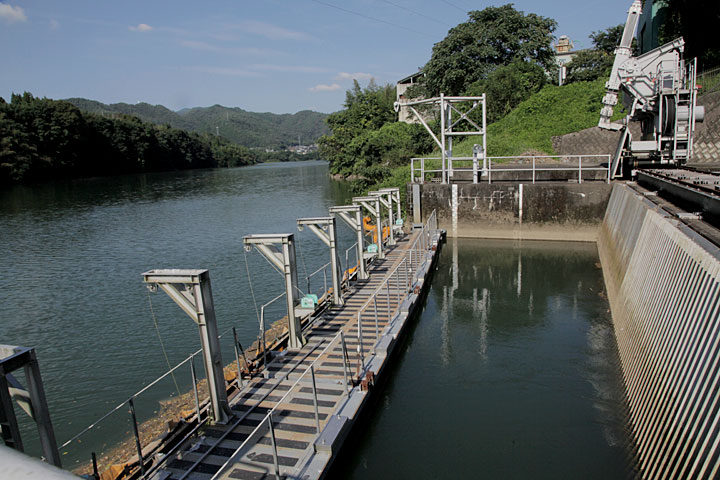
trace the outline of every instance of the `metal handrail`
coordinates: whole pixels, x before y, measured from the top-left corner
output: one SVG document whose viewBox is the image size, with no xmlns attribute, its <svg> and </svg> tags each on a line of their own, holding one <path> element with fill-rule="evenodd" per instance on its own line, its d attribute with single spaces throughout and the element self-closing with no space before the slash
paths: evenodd
<svg viewBox="0 0 720 480">
<path fill-rule="evenodd" d="M 342 348 L 345 349 L 344 336 L 344 332 L 341 331 L 333 338 L 313 362 L 303 372 L 288 390 L 235 451 L 221 467 L 211 479 L 219 478 L 229 466 L 235 463 L 235 458 L 245 449 L 267 422 L 271 435 L 274 459 L 275 473 L 278 479 L 280 478 L 279 465 L 277 458 L 277 446 L 274 440 L 274 427 L 272 421 L 272 415 L 278 408 L 295 389 L 305 377 L 310 372 L 313 378 L 314 405 L 317 429 L 317 435 L 320 436 L 320 429 L 319 410 L 314 378 L 314 370 L 315 366 L 339 338 L 340 339 Z M 345 391 L 347 395 L 347 374 L 346 372 Z M 347 352 L 344 352 L 343 359 L 346 358 Z"/>
<path fill-rule="evenodd" d="M 441 164 L 441 168 L 429 169 L 425 167 L 425 160 L 443 161 L 441 157 L 411 158 L 411 182 L 415 182 L 424 183 L 426 173 L 440 173 L 447 170 L 450 174 L 454 171 L 471 171 L 484 174 L 487 178 L 488 183 L 492 183 L 491 177 L 492 171 L 499 172 L 532 172 L 532 183 L 536 182 L 536 172 L 545 171 L 578 171 L 578 182 L 582 184 L 582 171 L 608 171 L 607 182 L 610 183 L 611 173 L 610 154 L 581 154 L 579 155 L 539 155 L 533 156 L 529 155 L 482 157 L 446 157 L 447 169 Z M 572 159 L 577 158 L 577 165 L 570 167 L 559 167 L 545 168 L 536 166 L 536 160 L 541 159 Z M 532 168 L 493 168 L 493 160 L 522 160 L 532 160 Z M 591 166 L 583 166 L 583 159 L 602 158 L 607 160 L 607 167 Z M 472 167 L 458 167 L 455 163 L 473 161 Z M 419 168 L 414 164 L 419 161 Z M 481 162 L 482 166 L 475 163 Z M 419 169 L 419 176 L 416 174 Z M 473 182 L 477 182 L 474 177 Z"/>
<path fill-rule="evenodd" d="M 362 333 L 362 320 L 363 314 L 372 305 L 375 319 L 376 341 L 368 351 L 369 354 L 375 352 L 377 345 L 380 340 L 379 323 L 378 317 L 379 313 L 378 298 L 385 289 L 386 304 L 388 319 L 388 328 L 392 327 L 394 313 L 391 309 L 390 292 L 390 281 L 395 282 L 398 299 L 398 308 L 399 310 L 402 298 L 400 285 L 404 285 L 406 292 L 414 282 L 417 275 L 418 267 L 421 263 L 420 252 L 427 252 L 430 248 L 430 232 L 437 229 L 437 212 L 433 210 L 420 232 L 408 249 L 410 255 L 405 257 L 393 268 L 360 308 L 357 313 L 357 321 L 358 351 L 362 369 L 366 363 Z M 405 271 L 402 281 L 400 271 Z"/>
</svg>

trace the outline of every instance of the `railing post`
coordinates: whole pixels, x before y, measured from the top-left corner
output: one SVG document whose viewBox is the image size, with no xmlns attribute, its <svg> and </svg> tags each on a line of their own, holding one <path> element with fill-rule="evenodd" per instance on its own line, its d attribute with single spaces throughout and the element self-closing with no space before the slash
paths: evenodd
<svg viewBox="0 0 720 480">
<path fill-rule="evenodd" d="M 395 279 L 395 284 L 397 292 L 399 303 L 401 299 L 401 294 L 399 268 L 396 268 L 394 275 Z"/>
<path fill-rule="evenodd" d="M 343 332 L 341 330 L 340 335 L 341 339 L 343 363 L 344 383 L 344 391 L 347 396 L 348 394 L 348 363 L 347 365 L 348 360 L 348 356 L 346 344 Z"/>
<path fill-rule="evenodd" d="M 140 441 L 138 428 L 134 404 L 132 396 L 128 401 L 130 412 L 132 418 L 133 430 L 135 439 L 136 447 L 140 465 L 141 474 L 144 476 L 145 474 L 144 459 L 142 454 L 142 450 Z"/>
<path fill-rule="evenodd" d="M 534 155 L 532 158 L 532 183 L 535 184 L 536 178 L 536 160 Z"/>
<path fill-rule="evenodd" d="M 237 377 L 237 382 L 238 390 L 242 389 L 243 384 L 242 379 L 239 359 L 238 342 L 236 328 L 232 327 L 234 342 L 234 351 L 236 359 Z"/>
<path fill-rule="evenodd" d="M 263 364 L 266 372 L 268 371 L 267 368 L 268 363 L 267 362 L 267 352 L 266 347 L 267 349 L 266 341 L 265 332 L 264 311 L 265 305 L 261 305 L 260 328 L 261 332 L 260 332 L 262 340 L 263 356 Z"/>
<path fill-rule="evenodd" d="M 358 339 L 358 345 L 357 349 L 360 359 L 361 372 L 364 367 L 364 356 L 362 336 L 362 328 L 361 313 L 359 310 L 357 317 L 358 323 L 357 335 Z"/>
<path fill-rule="evenodd" d="M 374 311 L 375 321 L 376 333 L 376 337 L 379 338 L 379 325 L 378 314 L 377 301 L 377 297 L 375 294 L 374 299 Z"/>
<path fill-rule="evenodd" d="M 200 407 L 198 390 L 197 383 L 197 379 L 194 364 L 194 355 L 190 358 L 191 380 L 192 378 L 194 396 L 196 413 L 198 424 L 200 423 Z"/>
<path fill-rule="evenodd" d="M 281 480 L 278 458 L 276 440 L 274 431 L 274 427 L 272 419 L 272 410 L 267 417 L 269 426 L 269 430 L 271 439 L 273 454 L 273 458 L 276 480 Z"/>
<path fill-rule="evenodd" d="M 386 294 L 388 305 L 388 325 L 390 324 L 391 316 L 390 292 L 389 278 L 386 282 Z"/>
<path fill-rule="evenodd" d="M 327 283 L 327 279 L 326 268 L 323 268 L 324 287 L 324 294 L 327 294 L 328 292 Z"/>
<path fill-rule="evenodd" d="M 582 182 L 582 156 L 583 155 L 579 156 L 579 166 L 578 179 L 578 183 L 581 184 Z"/>
<path fill-rule="evenodd" d="M 404 261 L 405 267 L 405 293 L 407 293 L 408 292 L 410 287 L 409 282 L 409 262 L 406 257 Z M 411 250 L 410 255 L 412 255 L 412 251 Z"/>
<path fill-rule="evenodd" d="M 607 167 L 608 171 L 607 182 L 609 185 L 611 182 L 611 162 L 610 155 L 607 155 Z"/>
<path fill-rule="evenodd" d="M 317 430 L 317 434 L 320 435 L 320 427 L 319 412 L 317 391 L 316 384 L 314 369 L 314 365 L 311 365 L 310 368 L 313 395 L 315 414 L 316 426 Z"/>
</svg>

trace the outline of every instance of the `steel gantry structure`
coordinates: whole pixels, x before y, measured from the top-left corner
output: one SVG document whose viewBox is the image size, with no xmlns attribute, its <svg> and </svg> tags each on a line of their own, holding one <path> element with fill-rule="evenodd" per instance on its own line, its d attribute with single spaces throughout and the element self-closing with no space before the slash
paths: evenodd
<svg viewBox="0 0 720 480">
<path fill-rule="evenodd" d="M 340 269 L 337 255 L 336 236 L 336 219 L 332 216 L 327 217 L 314 217 L 297 219 L 298 230 L 302 231 L 306 225 L 325 245 L 329 247 L 331 260 L 330 261 L 332 273 L 331 275 L 333 292 L 332 302 L 334 306 L 339 306 L 343 304 L 341 288 L 341 282 Z"/>
<path fill-rule="evenodd" d="M 232 415 L 228 402 L 220 347 L 209 273 L 206 269 L 166 269 L 162 270 L 152 270 L 142 274 L 145 283 L 153 290 L 162 289 L 199 327 L 204 365 L 206 372 L 211 402 L 213 419 L 215 423 L 226 423 Z"/>
<path fill-rule="evenodd" d="M 364 250 L 362 214 L 362 209 L 360 205 L 348 205 L 344 206 L 336 206 L 330 207 L 329 211 L 331 215 L 336 215 L 344 221 L 349 227 L 355 231 L 357 239 L 357 249 L 358 271 L 357 278 L 363 280 L 368 278 L 364 257 Z"/>
<path fill-rule="evenodd" d="M 486 118 L 487 114 L 486 95 L 476 96 L 446 96 L 441 93 L 439 97 L 401 102 L 395 102 L 394 106 L 396 113 L 401 107 L 407 107 L 418 121 L 422 124 L 440 149 L 442 157 L 442 183 L 448 183 L 453 174 L 452 161 L 453 137 L 458 136 L 482 136 L 482 157 L 486 156 L 487 149 L 486 138 Z M 415 108 L 420 106 L 435 107 L 439 108 L 440 114 L 440 139 L 430 128 L 422 114 Z M 479 107 L 481 111 L 481 124 L 473 120 L 469 115 Z M 463 123 L 467 126 L 463 129 L 456 130 L 456 127 L 460 127 Z M 453 112 L 457 117 L 453 119 Z"/>
</svg>

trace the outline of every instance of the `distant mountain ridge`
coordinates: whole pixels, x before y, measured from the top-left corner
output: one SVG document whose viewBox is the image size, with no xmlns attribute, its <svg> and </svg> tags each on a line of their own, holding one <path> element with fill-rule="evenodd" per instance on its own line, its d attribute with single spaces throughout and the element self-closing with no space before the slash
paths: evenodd
<svg viewBox="0 0 720 480">
<path fill-rule="evenodd" d="M 84 111 L 103 115 L 124 114 L 136 116 L 145 121 L 161 125 L 168 124 L 175 128 L 202 133 L 219 134 L 235 143 L 249 147 L 259 147 L 276 149 L 298 144 L 298 139 L 305 145 L 314 143 L 318 138 L 329 132 L 325 121 L 327 114 L 306 110 L 291 114 L 281 114 L 249 112 L 239 108 L 233 108 L 216 105 L 209 107 L 186 108 L 178 112 L 173 111 L 161 105 L 152 105 L 143 102 L 132 105 L 125 103 L 106 104 L 93 100 L 81 98 L 70 98 L 65 100 Z"/>
</svg>

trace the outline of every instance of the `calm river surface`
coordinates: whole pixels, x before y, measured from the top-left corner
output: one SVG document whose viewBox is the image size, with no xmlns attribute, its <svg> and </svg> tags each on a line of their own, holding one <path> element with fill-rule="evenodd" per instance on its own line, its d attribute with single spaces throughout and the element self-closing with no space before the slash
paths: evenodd
<svg viewBox="0 0 720 480">
<path fill-rule="evenodd" d="M 412 479 L 484 478 L 493 479 L 616 479 L 629 478 L 619 373 L 611 323 L 595 244 L 449 239 L 441 254 L 425 306 L 401 349 L 373 413 L 367 416 L 338 461 L 332 478 L 362 479 L 373 478 Z"/>
<path fill-rule="evenodd" d="M 328 215 L 328 207 L 343 204 L 350 196 L 344 184 L 330 180 L 326 162 L 273 163 L 235 169 L 194 171 L 85 180 L 14 188 L 0 192 L 1 296 L 0 343 L 36 347 L 59 445 L 168 369 L 151 311 L 148 293 L 140 273 L 157 268 L 209 268 L 220 332 L 235 326 L 243 346 L 257 338 L 258 322 L 248 282 L 242 236 L 255 233 L 297 233 L 299 275 L 310 273 L 330 259 L 327 248 L 307 230 L 297 232 L 296 218 Z M 162 292 L 150 295 L 158 329 L 172 366 L 200 347 L 197 326 Z M 282 279 L 257 252 L 246 253 L 257 303 L 266 303 L 283 291 Z M 101 442 L 91 448 L 97 451 L 129 431 L 127 407 L 108 420 L 91 440 Z M 168 397 L 175 387 L 171 380 L 151 391 L 137 406 L 141 420 L 157 411 L 157 400 Z M 68 450 L 66 466 L 72 466 L 81 452 L 86 460 L 89 440 Z M 340 224 L 340 247 L 344 249 L 354 243 L 354 235 Z M 189 388 L 189 368 L 176 377 L 182 392 Z M 36 434 L 26 426 L 23 436 L 27 443 Z M 232 361 L 232 349 L 223 349 L 224 363 Z M 323 275 L 316 275 L 313 287 L 320 287 Z M 204 375 L 201 358 L 197 358 L 196 369 Z M 271 318 L 279 318 L 282 310 L 270 311 Z"/>
<path fill-rule="evenodd" d="M 155 268 L 209 268 L 220 332 L 235 326 L 244 346 L 256 339 L 258 323 L 245 265 L 246 257 L 257 305 L 282 293 L 282 278 L 255 252 L 244 254 L 241 237 L 248 234 L 296 232 L 296 218 L 327 215 L 328 207 L 350 200 L 345 185 L 329 179 L 325 162 L 304 162 L 240 168 L 95 179 L 0 190 L 0 241 L 2 245 L 0 343 L 36 347 L 59 445 L 168 369 L 159 337 L 173 366 L 200 347 L 196 325 L 162 293 L 148 294 L 140 273 Z M 496 242 L 451 240 L 444 247 L 426 305 L 398 355 L 372 415 L 368 415 L 339 460 L 333 478 L 622 478 L 625 474 L 625 451 L 612 332 L 595 245 Z M 89 436 L 65 450 L 64 463 L 67 468 L 125 437 L 130 431 L 127 408 L 122 408 Z M 136 402 L 141 421 L 156 413 L 160 401 L 189 388 L 189 372 L 185 368 L 177 374 L 178 388 L 170 378 Z M 300 278 L 327 262 L 327 249 L 307 230 L 299 233 L 298 265 Z M 341 225 L 341 248 L 349 248 L 354 240 L 350 230 Z M 223 361 L 228 364 L 232 358 L 227 335 L 223 340 Z M 27 444 L 35 435 L 27 423 L 23 430 Z M 276 319 L 283 313 L 277 309 L 269 315 Z"/>
</svg>

